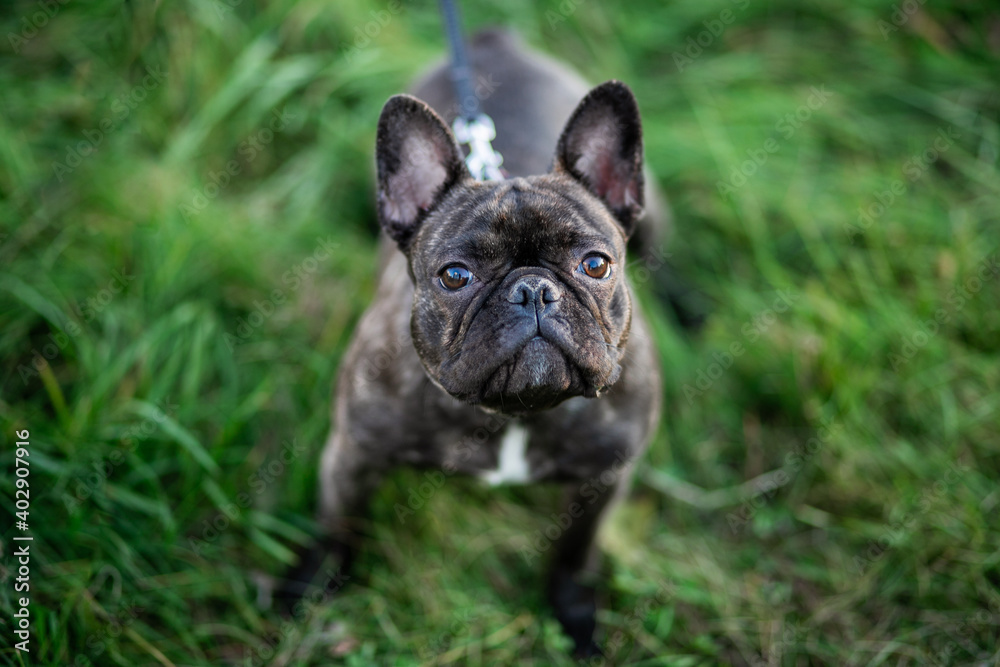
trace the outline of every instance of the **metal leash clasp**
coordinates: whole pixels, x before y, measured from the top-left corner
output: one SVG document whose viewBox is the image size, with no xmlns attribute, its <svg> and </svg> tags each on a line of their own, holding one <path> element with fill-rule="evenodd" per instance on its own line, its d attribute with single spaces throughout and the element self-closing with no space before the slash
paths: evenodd
<svg viewBox="0 0 1000 667">
<path fill-rule="evenodd" d="M 465 160 L 468 168 L 472 175 L 477 181 L 492 180 L 505 180 L 500 168 L 504 157 L 492 148 L 491 142 L 496 136 L 495 126 L 492 120 L 488 115 L 480 113 L 471 120 L 458 116 L 453 123 L 453 132 L 458 142 L 469 146 L 469 153 Z"/>
</svg>

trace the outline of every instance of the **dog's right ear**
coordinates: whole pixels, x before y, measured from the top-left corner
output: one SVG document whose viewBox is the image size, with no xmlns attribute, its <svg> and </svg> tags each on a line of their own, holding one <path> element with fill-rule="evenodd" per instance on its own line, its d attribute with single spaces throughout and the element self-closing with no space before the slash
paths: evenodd
<svg viewBox="0 0 1000 667">
<path fill-rule="evenodd" d="M 390 98 L 383 108 L 378 125 L 376 145 L 376 155 L 378 186 L 377 207 L 380 224 L 387 233 L 404 251 L 428 212 L 439 203 L 448 190 L 460 181 L 471 178 L 454 137 L 443 121 L 425 102 L 408 95 L 397 95 Z"/>
</svg>

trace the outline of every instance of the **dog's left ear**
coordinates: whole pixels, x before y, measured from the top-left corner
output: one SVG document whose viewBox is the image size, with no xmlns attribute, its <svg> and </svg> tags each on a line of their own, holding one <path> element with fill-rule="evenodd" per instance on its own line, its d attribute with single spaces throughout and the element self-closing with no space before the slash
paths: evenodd
<svg viewBox="0 0 1000 667">
<path fill-rule="evenodd" d="M 568 121 L 557 144 L 554 172 L 563 171 L 580 181 L 595 195 L 603 201 L 621 225 L 627 237 L 634 231 L 636 221 L 641 216 L 644 204 L 641 123 L 636 99 L 630 89 L 621 81 L 609 81 L 594 88 L 580 103 Z"/>
</svg>

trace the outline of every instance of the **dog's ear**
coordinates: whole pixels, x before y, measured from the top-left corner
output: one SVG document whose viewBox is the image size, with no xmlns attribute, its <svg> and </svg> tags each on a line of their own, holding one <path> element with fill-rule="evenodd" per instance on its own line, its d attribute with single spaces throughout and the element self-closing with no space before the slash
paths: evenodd
<svg viewBox="0 0 1000 667">
<path fill-rule="evenodd" d="M 376 145 L 377 178 L 378 182 L 377 207 L 380 224 L 404 251 L 426 215 L 443 197 L 449 189 L 462 180 L 471 178 L 454 137 L 443 121 L 425 102 L 408 95 L 397 95 L 389 98 L 382 111 L 378 125 Z"/>
<path fill-rule="evenodd" d="M 609 81 L 592 89 L 580 103 L 568 121 L 558 142 L 553 171 L 567 173 L 581 182 L 595 195 L 602 200 L 621 225 L 627 237 L 634 231 L 636 220 L 641 216 L 644 204 L 641 123 L 637 103 L 631 90 L 620 81 Z"/>
</svg>

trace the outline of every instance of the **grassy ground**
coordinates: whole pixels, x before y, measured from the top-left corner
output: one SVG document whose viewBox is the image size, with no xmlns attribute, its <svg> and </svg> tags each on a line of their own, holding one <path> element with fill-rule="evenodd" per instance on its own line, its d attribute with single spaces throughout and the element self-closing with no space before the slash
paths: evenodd
<svg viewBox="0 0 1000 667">
<path fill-rule="evenodd" d="M 403 471 L 379 492 L 369 542 L 353 578 L 335 600 L 289 625 L 258 605 L 259 582 L 281 571 L 309 530 L 317 455 L 328 427 L 331 383 L 354 325 L 372 293 L 375 253 L 371 185 L 374 124 L 382 102 L 443 49 L 433 4 L 294 2 L 95 2 L 21 2 L 3 12 L 0 52 L 0 366 L 3 510 L 14 513 L 14 430 L 30 429 L 31 656 L 13 651 L 14 542 L 3 540 L 0 656 L 5 663 L 49 665 L 572 664 L 540 592 L 540 564 L 523 560 L 520 549 L 549 522 L 551 494 L 539 489 L 488 490 L 452 479 L 401 525 L 392 507 L 420 488 L 421 476 Z M 507 23 L 596 82 L 615 77 L 634 86 L 644 115 L 648 159 L 676 210 L 673 263 L 713 301 L 713 313 L 699 336 L 681 334 L 647 284 L 640 287 L 665 362 L 665 417 L 629 499 L 601 538 L 610 558 L 599 632 L 611 664 L 682 665 L 747 664 L 999 664 L 996 629 L 1000 616 L 1000 360 L 998 15 L 970 3 L 712 0 L 674 4 L 553 2 L 465 3 L 466 24 Z"/>
</svg>

